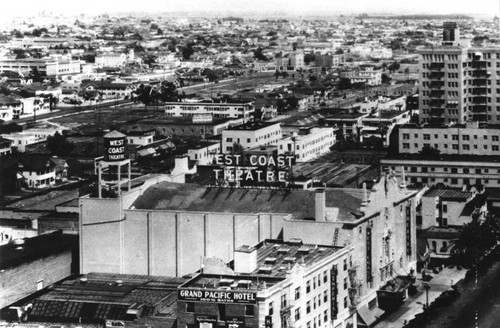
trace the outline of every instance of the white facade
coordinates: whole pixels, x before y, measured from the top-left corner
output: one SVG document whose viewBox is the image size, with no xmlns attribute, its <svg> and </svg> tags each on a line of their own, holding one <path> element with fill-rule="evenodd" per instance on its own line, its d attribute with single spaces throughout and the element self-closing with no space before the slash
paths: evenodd
<svg viewBox="0 0 500 328">
<path fill-rule="evenodd" d="M 81 72 L 81 60 L 59 60 L 51 58 L 46 58 L 44 59 L 9 59 L 0 61 L 0 72 L 10 71 L 19 72 L 23 74 L 28 74 L 31 70 L 36 68 L 40 74 L 50 77 L 72 74 L 76 74 Z"/>
<path fill-rule="evenodd" d="M 222 103 L 200 102 L 167 102 L 165 105 L 165 113 L 167 117 L 191 117 L 195 114 L 212 114 L 214 118 L 244 118 L 246 121 L 254 111 L 255 108 L 253 102 L 243 103 Z"/>
<path fill-rule="evenodd" d="M 282 138 L 282 133 L 280 123 L 269 124 L 263 123 L 248 123 L 243 125 L 227 129 L 222 131 L 222 147 L 221 151 L 224 153 L 230 153 L 235 150 L 233 145 L 239 144 L 244 150 L 266 145 L 277 145 L 279 140 Z"/>
<path fill-rule="evenodd" d="M 297 162 L 306 162 L 314 159 L 330 151 L 330 147 L 334 145 L 336 141 L 336 138 L 333 127 L 317 127 L 307 130 L 305 134 L 300 134 L 287 137 L 278 141 L 278 154 L 293 154 L 295 157 Z"/>
<path fill-rule="evenodd" d="M 99 67 L 120 67 L 124 65 L 127 60 L 127 55 L 123 53 L 115 53 L 107 52 L 109 53 L 104 53 L 98 54 L 95 58 L 95 65 Z"/>
<path fill-rule="evenodd" d="M 425 146 L 432 147 L 440 151 L 440 154 L 471 155 L 500 155 L 500 128 L 496 127 L 481 127 L 476 123 L 468 123 L 464 126 L 442 127 L 431 127 L 403 126 L 399 131 L 399 152 L 408 154 L 417 153 Z"/>
<path fill-rule="evenodd" d="M 46 188 L 55 185 L 56 175 L 56 171 L 55 166 L 48 166 L 46 170 L 36 172 L 34 171 L 25 171 L 20 165 L 19 169 L 21 173 L 26 182 L 28 187 L 38 189 Z"/>
<path fill-rule="evenodd" d="M 190 160 L 198 161 L 198 165 L 209 165 L 213 164 L 214 155 L 220 153 L 221 146 L 220 143 L 214 143 L 199 147 L 188 149 L 188 156 Z"/>
</svg>

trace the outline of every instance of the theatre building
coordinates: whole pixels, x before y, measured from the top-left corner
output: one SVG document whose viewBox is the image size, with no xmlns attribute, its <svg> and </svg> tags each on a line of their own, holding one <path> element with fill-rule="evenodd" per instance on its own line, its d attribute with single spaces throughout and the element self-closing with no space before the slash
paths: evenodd
<svg viewBox="0 0 500 328">
<path fill-rule="evenodd" d="M 349 294 L 345 283 L 348 273 L 344 268 L 350 259 L 351 247 L 339 247 L 309 244 L 304 244 L 298 240 L 287 242 L 272 240 L 265 240 L 254 247 L 242 246 L 235 251 L 234 264 L 234 274 L 215 274 L 201 273 L 181 285 L 178 290 L 178 328 L 213 328 L 217 327 L 238 328 L 249 327 L 281 328 L 348 327 L 355 324 L 355 316 L 345 301 Z"/>
</svg>

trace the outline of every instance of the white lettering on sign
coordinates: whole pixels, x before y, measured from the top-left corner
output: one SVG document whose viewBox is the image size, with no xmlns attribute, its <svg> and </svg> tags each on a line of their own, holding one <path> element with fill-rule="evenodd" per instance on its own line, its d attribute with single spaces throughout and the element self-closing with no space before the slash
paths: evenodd
<svg viewBox="0 0 500 328">
<path fill-rule="evenodd" d="M 121 140 L 110 140 L 109 143 L 110 146 L 123 146 L 124 144 L 124 139 L 119 139 Z"/>
<path fill-rule="evenodd" d="M 180 289 L 178 295 L 180 300 L 189 300 L 203 302 L 231 303 L 256 303 L 256 294 L 252 292 L 223 291 L 217 290 L 200 290 Z"/>
</svg>

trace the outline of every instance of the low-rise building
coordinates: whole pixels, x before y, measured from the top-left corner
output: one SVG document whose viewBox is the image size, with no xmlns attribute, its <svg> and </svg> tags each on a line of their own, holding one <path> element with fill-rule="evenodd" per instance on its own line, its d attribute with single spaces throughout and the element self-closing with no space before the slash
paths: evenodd
<svg viewBox="0 0 500 328">
<path fill-rule="evenodd" d="M 5 122 L 6 121 L 10 121 L 15 118 L 19 118 L 23 111 L 23 107 L 22 102 L 18 100 L 13 97 L 7 96 L 0 96 L 0 120 Z"/>
<path fill-rule="evenodd" d="M 221 152 L 221 147 L 220 142 L 200 142 L 200 143 L 188 149 L 188 153 L 189 159 L 193 161 L 197 161 L 197 165 L 209 165 L 213 164 L 214 156 Z"/>
<path fill-rule="evenodd" d="M 57 326 L 72 327 L 76 326 L 84 328 L 97 327 L 130 327 L 171 328 L 176 327 L 177 301 L 178 286 L 187 280 L 182 278 L 163 277 L 140 275 L 129 275 L 94 273 L 90 273 L 86 275 L 68 279 L 55 283 L 54 287 L 38 294 L 28 301 L 15 303 L 6 319 L 15 322 L 22 322 L 23 326 L 35 326 L 41 328 L 46 328 Z"/>
<path fill-rule="evenodd" d="M 24 58 L 22 59 L 6 59 L 0 60 L 0 72 L 12 71 L 20 73 L 27 76 L 31 71 L 36 70 L 41 76 L 52 77 L 57 77 L 64 75 L 77 74 L 81 72 L 81 60 L 46 58 L 37 59 L 33 58 Z"/>
<path fill-rule="evenodd" d="M 56 165 L 49 156 L 39 155 L 29 155 L 21 158 L 18 164 L 18 169 L 24 180 L 25 185 L 30 188 L 40 189 L 50 187 L 56 183 Z"/>
<path fill-rule="evenodd" d="M 191 117 L 196 114 L 211 114 L 215 118 L 242 118 L 246 121 L 248 121 L 251 115 L 255 110 L 253 101 L 229 102 L 210 102 L 200 101 L 198 102 L 185 101 L 181 102 L 165 102 L 165 115 L 168 117 Z"/>
<path fill-rule="evenodd" d="M 221 151 L 224 153 L 230 153 L 238 150 L 234 147 L 239 147 L 243 150 L 258 147 L 264 145 L 276 145 L 282 136 L 280 123 L 251 122 L 242 125 L 231 127 L 222 131 L 222 136 Z"/>
<path fill-rule="evenodd" d="M 75 235 L 66 235 L 59 232 L 41 235 L 36 237 L 21 239 L 17 239 L 8 244 L 0 246 L 0 278 L 2 282 L 0 286 L 0 308 L 3 308 L 25 297 L 77 272 L 77 263 L 73 262 L 78 243 L 78 237 Z"/>
<path fill-rule="evenodd" d="M 330 151 L 330 147 L 334 145 L 336 141 L 335 131 L 333 127 L 314 127 L 312 128 L 307 128 L 299 129 L 298 134 L 294 133 L 290 136 L 284 138 L 278 141 L 278 154 L 293 155 L 297 162 L 306 162 L 314 159 Z"/>
</svg>

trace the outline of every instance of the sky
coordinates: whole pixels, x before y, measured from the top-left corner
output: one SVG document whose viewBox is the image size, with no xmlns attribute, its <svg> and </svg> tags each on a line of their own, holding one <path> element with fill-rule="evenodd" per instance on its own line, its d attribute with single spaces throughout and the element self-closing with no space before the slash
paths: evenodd
<svg viewBox="0 0 500 328">
<path fill-rule="evenodd" d="M 60 14 L 93 14 L 123 12 L 147 12 L 151 13 L 170 12 L 189 12 L 195 14 L 199 12 L 228 13 L 244 13 L 248 12 L 269 13 L 283 12 L 291 14 L 312 13 L 336 14 L 357 13 L 401 13 L 408 14 L 417 13 L 454 14 L 458 13 L 471 14 L 482 14 L 493 16 L 500 11 L 500 0 L 142 0 L 87 0 L 83 1 L 67 0 L 12 0 L 8 1 L 2 0 L 6 2 L 1 5 L 2 17 L 11 15 L 20 16 L 30 15 L 44 11 Z"/>
</svg>

